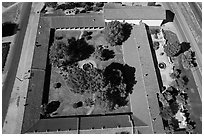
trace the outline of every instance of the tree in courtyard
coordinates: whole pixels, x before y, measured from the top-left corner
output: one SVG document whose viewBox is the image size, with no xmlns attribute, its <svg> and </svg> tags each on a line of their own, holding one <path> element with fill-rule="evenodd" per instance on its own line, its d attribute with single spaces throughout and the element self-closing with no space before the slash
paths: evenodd
<svg viewBox="0 0 204 136">
<path fill-rule="evenodd" d="M 195 58 L 195 52 L 194 52 L 190 50 L 185 52 L 184 53 L 181 58 L 182 60 L 182 64 L 185 69 L 189 69 L 195 67 L 196 65 L 195 60 L 194 56 Z"/>
<path fill-rule="evenodd" d="M 166 56 L 172 57 L 177 56 L 181 50 L 181 46 L 178 42 L 172 43 L 167 42 L 167 43 L 164 47 L 164 52 L 168 55 Z"/>
<path fill-rule="evenodd" d="M 49 55 L 50 61 L 53 66 L 58 66 L 58 67 L 62 65 L 62 64 L 66 62 L 66 57 L 68 56 L 67 51 L 68 53 L 68 48 L 66 43 L 63 41 L 55 41 L 51 47 L 50 46 L 50 51 Z"/>
<path fill-rule="evenodd" d="M 113 22 L 109 22 L 105 28 L 105 29 L 104 33 L 106 37 L 105 37 L 107 41 L 112 45 L 110 46 L 120 45 L 129 37 L 131 32 L 132 26 L 127 24 L 123 24 L 118 21 L 111 21 Z"/>
<path fill-rule="evenodd" d="M 114 58 L 115 54 L 116 53 L 112 50 L 107 49 L 103 49 L 101 53 L 101 57 L 103 61 L 106 61 L 110 59 Z"/>
<path fill-rule="evenodd" d="M 56 89 L 61 87 L 61 83 L 57 82 L 53 84 L 53 87 Z"/>
<path fill-rule="evenodd" d="M 62 40 L 56 40 L 50 48 L 50 55 L 49 53 L 50 62 L 55 66 L 60 67 L 64 65 L 75 63 L 75 62 L 89 58 L 90 56 L 95 50 L 94 46 L 90 45 L 83 39 L 79 39 L 71 38 L 72 39 L 68 39 L 67 42 L 66 42 Z"/>
<path fill-rule="evenodd" d="M 97 47 L 95 52 L 94 55 L 96 58 L 97 59 L 101 60 L 102 61 L 106 61 L 115 57 L 115 52 L 114 51 L 109 49 L 105 49 L 102 47 L 101 46 L 103 45 Z"/>
<path fill-rule="evenodd" d="M 89 45 L 83 38 L 81 39 L 76 40 L 75 38 L 70 38 L 72 39 L 68 39 L 68 48 L 69 62 L 73 63 L 75 62 L 89 58 L 91 54 L 95 51 L 95 49 L 93 45 Z"/>
<path fill-rule="evenodd" d="M 60 102 L 58 101 L 52 101 L 47 104 L 43 104 L 42 107 L 42 115 L 46 117 L 49 117 L 51 113 L 55 112 L 59 107 L 60 106 Z"/>
<path fill-rule="evenodd" d="M 78 65 L 73 65 L 68 67 L 66 73 L 67 71 L 66 80 L 67 84 L 71 85 L 73 89 L 72 91 L 76 93 L 78 93 L 82 94 L 86 92 L 87 93 L 94 93 L 98 91 L 99 90 L 103 89 L 104 85 L 102 71 L 93 67 L 94 68 L 88 69 L 85 71 L 77 66 Z"/>
</svg>

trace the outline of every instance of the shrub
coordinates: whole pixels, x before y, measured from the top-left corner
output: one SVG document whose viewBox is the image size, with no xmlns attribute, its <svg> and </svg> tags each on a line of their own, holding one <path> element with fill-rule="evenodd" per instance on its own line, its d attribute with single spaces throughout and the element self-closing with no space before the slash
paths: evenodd
<svg viewBox="0 0 204 136">
<path fill-rule="evenodd" d="M 45 113 L 46 115 L 49 114 L 53 113 L 55 111 L 59 108 L 60 104 L 60 102 L 58 101 L 52 101 L 46 105 L 45 108 Z"/>
<path fill-rule="evenodd" d="M 172 101 L 174 102 L 170 103 L 170 106 L 171 110 L 174 115 L 178 112 L 179 108 L 179 106 L 177 102 L 176 101 Z"/>
<path fill-rule="evenodd" d="M 194 56 L 194 52 L 190 50 L 191 51 L 188 51 L 184 52 L 184 53 L 181 58 L 182 60 L 182 64 L 185 69 L 189 69 L 195 67 L 196 65 Z"/>
<path fill-rule="evenodd" d="M 101 57 L 103 61 L 106 61 L 110 59 L 114 58 L 115 54 L 113 50 L 105 49 L 103 49 L 101 53 Z"/>
<path fill-rule="evenodd" d="M 150 34 L 155 34 L 153 35 L 160 33 L 160 30 L 158 29 L 153 28 L 151 29 L 150 30 Z"/>
<path fill-rule="evenodd" d="M 168 43 L 164 46 L 164 52 L 168 55 L 166 56 L 172 57 L 176 56 L 180 53 L 181 49 L 181 45 L 177 42 L 173 43 L 166 42 Z"/>
<path fill-rule="evenodd" d="M 154 50 L 160 49 L 159 48 L 159 42 L 153 42 L 153 46 Z"/>
<path fill-rule="evenodd" d="M 181 73 L 181 70 L 179 69 L 175 69 L 174 68 L 173 73 L 170 74 L 170 77 L 174 79 L 179 78 Z"/>
<path fill-rule="evenodd" d="M 94 106 L 94 102 L 91 98 L 87 98 L 85 101 L 85 105 L 91 107 L 93 104 Z"/>
<path fill-rule="evenodd" d="M 94 56 L 95 54 L 96 59 L 98 59 L 102 61 L 106 61 L 115 57 L 115 52 L 113 50 L 105 49 L 101 46 L 103 45 L 99 45 L 96 50 Z"/>
<path fill-rule="evenodd" d="M 73 104 L 73 108 L 78 108 L 83 106 L 83 102 L 81 101 L 78 102 Z"/>
<path fill-rule="evenodd" d="M 61 86 L 61 83 L 57 82 L 58 83 L 54 83 L 53 86 L 55 89 L 58 88 L 62 87 Z"/>
</svg>

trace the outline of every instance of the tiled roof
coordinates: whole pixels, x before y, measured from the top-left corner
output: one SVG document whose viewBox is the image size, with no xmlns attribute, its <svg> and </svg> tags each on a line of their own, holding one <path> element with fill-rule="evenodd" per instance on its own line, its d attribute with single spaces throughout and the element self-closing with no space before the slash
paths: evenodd
<svg viewBox="0 0 204 136">
<path fill-rule="evenodd" d="M 87 15 L 85 14 L 81 14 L 83 15 L 69 16 L 49 16 L 51 17 L 47 16 L 43 18 L 49 18 L 50 20 L 50 24 L 51 28 L 65 28 L 82 27 L 105 27 L 105 24 L 104 19 L 102 14 L 89 14 L 91 15 L 87 14 Z"/>
<path fill-rule="evenodd" d="M 130 116 L 128 115 L 114 115 L 110 116 L 105 116 L 89 117 L 85 117 L 81 118 L 80 123 L 80 130 L 93 129 L 91 128 L 96 129 L 100 129 L 104 127 L 105 128 L 109 128 L 126 127 L 131 127 L 132 125 L 130 118 Z"/>
<path fill-rule="evenodd" d="M 39 121 L 40 117 L 41 108 L 40 107 L 42 103 L 42 101 L 44 85 L 45 71 L 39 70 L 31 70 L 32 74 L 32 77 L 29 82 L 29 88 L 27 93 L 25 109 L 21 132 L 24 133 Z"/>
<path fill-rule="evenodd" d="M 159 115 L 160 111 L 159 109 L 157 95 L 156 93 L 160 91 L 160 90 L 157 77 L 152 55 L 148 38 L 146 28 L 144 24 L 139 24 L 141 25 L 135 25 L 133 26 L 132 35 L 123 43 L 124 57 L 125 61 L 127 64 L 136 68 L 136 72 L 135 75 L 137 82 L 135 86 L 134 85 L 134 90 L 132 94 L 130 95 L 131 109 L 133 113 L 132 117 L 134 122 L 135 127 L 139 128 L 143 127 L 144 128 L 140 130 L 142 134 L 143 132 L 148 133 L 163 133 L 163 123 L 161 118 Z M 140 122 L 137 122 L 139 118 Z"/>
<path fill-rule="evenodd" d="M 54 132 L 59 131 L 69 131 L 78 130 L 78 122 L 79 118 L 77 117 L 72 117 L 70 118 L 59 118 L 43 119 L 39 120 L 38 123 L 36 123 L 33 127 L 29 129 L 29 132 L 35 132 L 35 131 L 39 132 L 43 132 L 50 131 L 48 132 L 56 131 Z"/>
<path fill-rule="evenodd" d="M 157 66 L 155 66 L 154 61 L 154 60 L 150 46 L 145 25 L 146 24 L 142 24 L 138 27 L 137 27 L 135 32 L 136 42 L 137 48 L 138 46 L 141 48 L 138 48 L 140 59 L 140 65 L 141 65 L 144 82 L 145 87 L 147 95 L 148 102 L 150 109 L 150 113 L 152 120 L 152 122 L 154 133 L 164 133 L 163 123 L 160 114 L 159 116 L 160 111 L 158 103 L 157 93 L 161 92 L 160 91 L 159 84 L 160 81 L 158 80 L 156 72 Z"/>
<path fill-rule="evenodd" d="M 122 6 L 117 4 L 111 3 L 106 3 L 104 7 L 104 17 L 105 19 L 114 20 L 162 20 L 166 19 L 166 13 L 165 9 L 161 7 L 149 6 Z"/>
<path fill-rule="evenodd" d="M 46 65 L 48 52 L 50 32 L 49 22 L 45 19 L 41 18 L 39 23 L 39 27 L 37 32 L 36 45 L 34 51 L 32 66 L 32 68 L 39 69 L 44 69 L 44 70 L 46 69 Z"/>
</svg>

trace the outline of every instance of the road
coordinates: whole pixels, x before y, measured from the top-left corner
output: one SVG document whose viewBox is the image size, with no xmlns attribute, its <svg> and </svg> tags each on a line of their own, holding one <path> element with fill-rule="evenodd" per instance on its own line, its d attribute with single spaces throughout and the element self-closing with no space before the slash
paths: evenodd
<svg viewBox="0 0 204 136">
<path fill-rule="evenodd" d="M 23 3 L 22 10 L 22 14 L 20 15 L 20 19 L 19 26 L 20 30 L 18 31 L 15 39 L 14 46 L 13 50 L 11 50 L 11 57 L 8 63 L 7 71 L 8 71 L 6 78 L 2 87 L 2 122 L 4 122 L 8 107 L 11 94 L 13 86 L 16 76 L 16 74 L 20 57 L 25 34 L 27 26 L 32 4 L 31 2 L 25 2 L 27 3 Z M 3 123 L 2 124 L 3 126 Z"/>
<path fill-rule="evenodd" d="M 198 22 L 201 28 L 202 28 L 202 10 L 199 5 L 195 2 L 189 2 L 189 4 L 196 18 L 196 19 Z"/>
</svg>

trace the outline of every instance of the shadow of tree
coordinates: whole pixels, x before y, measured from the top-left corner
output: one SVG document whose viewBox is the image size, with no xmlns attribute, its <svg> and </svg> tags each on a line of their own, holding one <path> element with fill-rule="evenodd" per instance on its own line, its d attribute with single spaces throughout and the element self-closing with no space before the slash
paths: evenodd
<svg viewBox="0 0 204 136">
<path fill-rule="evenodd" d="M 18 27 L 19 25 L 15 23 L 10 22 L 6 22 L 2 24 L 2 37 L 11 36 L 17 33 Z"/>
<path fill-rule="evenodd" d="M 181 45 L 181 49 L 180 53 L 183 53 L 191 48 L 190 43 L 186 42 L 183 42 L 179 45 Z"/>
</svg>

